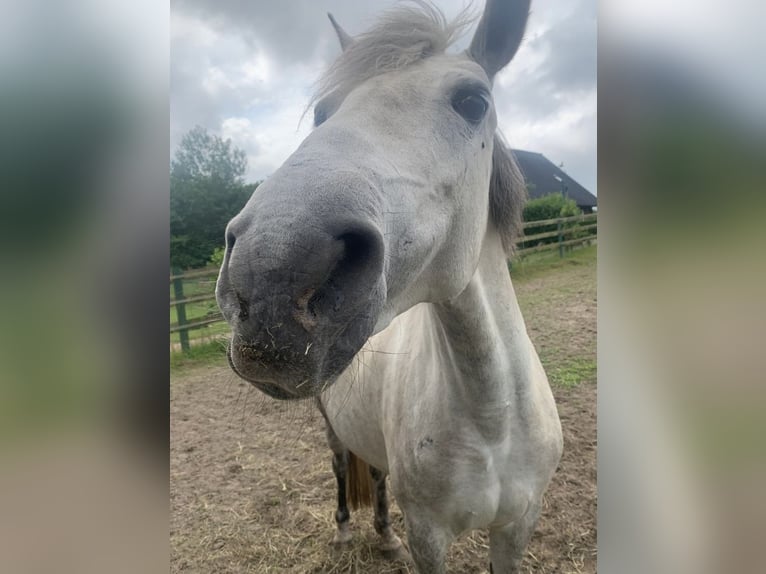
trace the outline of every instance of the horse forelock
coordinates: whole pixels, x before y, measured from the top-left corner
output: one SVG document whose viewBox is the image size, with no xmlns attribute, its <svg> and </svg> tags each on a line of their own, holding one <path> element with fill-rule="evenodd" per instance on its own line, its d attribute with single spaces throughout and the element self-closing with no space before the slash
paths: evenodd
<svg viewBox="0 0 766 574">
<path fill-rule="evenodd" d="M 372 77 L 403 68 L 437 54 L 443 54 L 457 39 L 461 37 L 477 17 L 467 7 L 452 20 L 448 20 L 440 9 L 426 0 L 406 0 L 383 14 L 369 30 L 354 37 L 352 42 L 321 77 L 309 105 L 313 105 L 331 94 L 344 97 L 356 87 Z"/>
</svg>

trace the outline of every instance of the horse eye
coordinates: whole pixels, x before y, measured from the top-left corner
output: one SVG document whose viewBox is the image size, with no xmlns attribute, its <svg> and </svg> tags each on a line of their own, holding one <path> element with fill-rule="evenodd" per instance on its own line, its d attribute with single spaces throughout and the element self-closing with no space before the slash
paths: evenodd
<svg viewBox="0 0 766 574">
<path fill-rule="evenodd" d="M 482 120 L 488 109 L 489 104 L 486 98 L 480 94 L 468 92 L 459 92 L 453 97 L 452 104 L 453 108 L 466 120 L 473 123 L 477 123 Z"/>
</svg>

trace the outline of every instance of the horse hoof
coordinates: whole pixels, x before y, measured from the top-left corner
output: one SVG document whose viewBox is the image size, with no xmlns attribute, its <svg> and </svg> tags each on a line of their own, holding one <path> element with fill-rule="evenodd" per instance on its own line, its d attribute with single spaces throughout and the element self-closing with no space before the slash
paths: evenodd
<svg viewBox="0 0 766 574">
<path fill-rule="evenodd" d="M 352 540 L 352 536 L 350 532 L 346 531 L 347 532 L 336 532 L 330 545 L 337 549 L 343 549 L 350 545 Z"/>
</svg>

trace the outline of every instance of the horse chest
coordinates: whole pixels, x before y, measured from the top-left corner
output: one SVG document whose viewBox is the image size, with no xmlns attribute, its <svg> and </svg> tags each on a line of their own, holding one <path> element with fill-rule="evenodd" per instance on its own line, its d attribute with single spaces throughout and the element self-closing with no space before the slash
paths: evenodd
<svg viewBox="0 0 766 574">
<path fill-rule="evenodd" d="M 455 534 L 469 530 L 497 524 L 506 524 L 518 519 L 526 512 L 533 494 L 533 485 L 520 465 L 515 465 L 516 454 L 509 439 L 490 446 L 476 433 L 463 429 L 461 433 L 447 433 L 437 436 L 427 436 L 413 442 L 403 456 L 398 456 L 392 465 L 391 472 L 394 488 L 399 498 L 404 497 L 413 504 L 426 506 L 440 515 L 440 521 L 448 525 Z"/>
</svg>

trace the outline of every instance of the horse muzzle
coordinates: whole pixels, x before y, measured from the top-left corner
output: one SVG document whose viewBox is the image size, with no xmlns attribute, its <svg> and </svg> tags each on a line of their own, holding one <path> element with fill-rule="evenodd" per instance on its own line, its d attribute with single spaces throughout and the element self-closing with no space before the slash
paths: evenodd
<svg viewBox="0 0 766 574">
<path fill-rule="evenodd" d="M 232 330 L 229 362 L 235 372 L 263 392 L 277 399 L 299 399 L 318 395 L 347 367 L 372 333 L 378 315 L 385 301 L 384 246 L 382 234 L 370 222 L 348 219 L 331 221 L 290 221 L 286 214 L 261 215 L 257 220 L 231 225 L 226 237 L 229 244 L 216 289 L 218 303 Z"/>
</svg>

